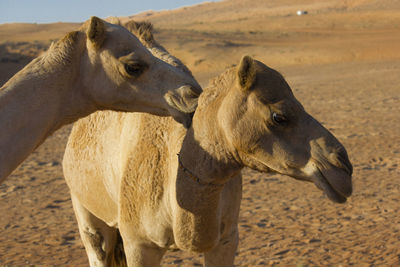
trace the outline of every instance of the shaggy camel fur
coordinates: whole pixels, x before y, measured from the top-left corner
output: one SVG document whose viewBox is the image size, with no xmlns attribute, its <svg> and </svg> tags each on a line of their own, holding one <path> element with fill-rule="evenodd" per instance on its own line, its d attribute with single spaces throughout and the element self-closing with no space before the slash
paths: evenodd
<svg viewBox="0 0 400 267">
<path fill-rule="evenodd" d="M 112 110 L 145 112 L 165 116 L 171 115 L 178 121 L 188 126 L 191 121 L 191 114 L 197 106 L 197 98 L 201 91 L 200 87 L 191 75 L 153 56 L 132 33 L 120 25 L 111 24 L 93 16 L 77 31 L 67 34 L 63 39 L 52 45 L 46 53 L 34 60 L 7 82 L 0 90 L 0 183 L 37 147 L 52 133 L 63 125 L 70 123 L 97 110 L 112 109 Z"/>
<path fill-rule="evenodd" d="M 260 62 L 244 56 L 238 68 L 230 69 L 216 79 L 200 96 L 191 127 L 187 130 L 169 118 L 162 118 L 144 114 L 130 114 L 114 112 L 97 112 L 75 124 L 68 142 L 63 164 L 65 177 L 70 189 L 82 239 L 86 249 L 91 266 L 108 266 L 114 257 L 121 257 L 119 232 L 121 236 L 128 266 L 159 266 L 164 252 L 173 248 L 204 253 L 205 266 L 232 266 L 238 242 L 238 217 L 241 199 L 242 185 L 241 169 L 246 166 L 265 173 L 276 172 L 302 180 L 314 182 L 334 202 L 344 202 L 352 193 L 352 167 L 344 148 L 332 134 L 307 113 L 294 96 L 289 86 L 279 73 Z"/>
</svg>

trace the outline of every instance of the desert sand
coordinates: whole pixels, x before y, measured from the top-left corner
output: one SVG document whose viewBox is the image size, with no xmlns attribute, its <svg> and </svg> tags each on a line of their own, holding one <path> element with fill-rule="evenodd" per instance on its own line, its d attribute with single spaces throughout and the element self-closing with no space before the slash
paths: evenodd
<svg viewBox="0 0 400 267">
<path fill-rule="evenodd" d="M 306 110 L 324 124 L 345 146 L 354 167 L 354 193 L 345 204 L 333 204 L 313 185 L 275 174 L 265 175 L 246 169 L 244 173 L 244 191 L 240 217 L 240 240 L 235 266 L 400 266 L 400 0 L 345 0 L 341 1 L 293 0 L 230 0 L 159 12 L 149 11 L 123 19 L 149 20 L 154 23 L 158 41 L 188 66 L 202 85 L 228 67 L 237 64 L 242 56 L 248 54 L 282 72 Z M 63 153 L 71 126 L 66 126 L 58 131 L 31 155 L 0 187 L 0 266 L 87 266 L 88 262 L 78 232 L 67 187 L 63 179 L 61 164 Z M 47 48 L 51 41 L 76 28 L 79 24 L 58 23 L 54 24 L 0 24 L 0 85 L 31 60 Z M 162 266 L 201 266 L 201 255 L 185 252 L 167 252 Z M 308 15 L 296 16 L 296 10 L 307 10 Z"/>
</svg>

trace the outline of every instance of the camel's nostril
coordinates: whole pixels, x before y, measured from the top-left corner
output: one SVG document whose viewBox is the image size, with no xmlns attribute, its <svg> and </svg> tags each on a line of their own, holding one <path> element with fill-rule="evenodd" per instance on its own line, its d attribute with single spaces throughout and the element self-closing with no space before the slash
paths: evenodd
<svg viewBox="0 0 400 267">
<path fill-rule="evenodd" d="M 189 86 L 191 91 L 191 97 L 198 98 L 202 91 L 201 87 L 191 86 Z"/>
</svg>

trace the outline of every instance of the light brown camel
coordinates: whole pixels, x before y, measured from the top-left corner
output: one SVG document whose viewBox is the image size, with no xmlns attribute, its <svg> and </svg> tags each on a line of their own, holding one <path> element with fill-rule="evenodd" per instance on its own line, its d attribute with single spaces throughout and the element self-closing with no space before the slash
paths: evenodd
<svg viewBox="0 0 400 267">
<path fill-rule="evenodd" d="M 191 115 L 197 105 L 197 97 L 201 91 L 200 87 L 191 75 L 153 56 L 132 33 L 120 25 L 111 24 L 93 16 L 77 31 L 67 34 L 63 39 L 52 45 L 46 53 L 34 60 L 7 82 L 0 90 L 0 183 L 37 147 L 52 133 L 63 125 L 70 123 L 97 110 L 112 109 L 112 110 L 145 112 L 165 116 L 171 115 L 178 121 L 190 125 Z"/>
<path fill-rule="evenodd" d="M 108 266 L 112 260 L 121 256 L 119 230 L 122 240 L 128 266 L 159 266 L 164 252 L 172 248 L 204 253 L 205 266 L 232 266 L 238 241 L 238 217 L 241 199 L 242 185 L 241 169 L 246 166 L 265 173 L 275 172 L 313 183 L 325 192 L 330 199 L 336 202 L 344 202 L 352 193 L 352 167 L 344 148 L 332 134 L 307 113 L 294 96 L 288 84 L 278 72 L 249 57 L 244 57 L 237 68 L 230 69 L 214 80 L 208 88 L 201 94 L 191 127 L 187 130 L 169 118 L 161 118 L 146 114 L 130 114 L 114 112 L 98 112 L 75 123 L 69 139 L 63 163 L 65 178 L 69 186 L 81 236 L 87 252 L 91 266 Z"/>
</svg>

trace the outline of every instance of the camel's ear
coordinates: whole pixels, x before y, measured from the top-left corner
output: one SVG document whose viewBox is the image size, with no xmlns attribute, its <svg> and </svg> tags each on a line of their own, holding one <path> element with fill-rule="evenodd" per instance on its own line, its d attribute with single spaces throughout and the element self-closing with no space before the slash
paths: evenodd
<svg viewBox="0 0 400 267">
<path fill-rule="evenodd" d="M 89 26 L 87 31 L 87 35 L 89 39 L 96 48 L 100 48 L 102 45 L 105 38 L 105 26 L 104 21 L 97 17 L 94 16 L 90 18 Z"/>
<path fill-rule="evenodd" d="M 254 83 L 256 79 L 256 65 L 253 59 L 249 56 L 244 56 L 241 60 L 240 64 L 239 65 L 237 74 L 240 87 L 244 90 L 247 90 L 251 88 Z"/>
</svg>

